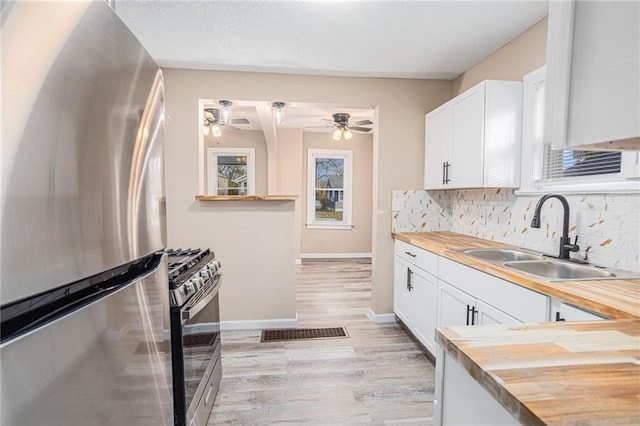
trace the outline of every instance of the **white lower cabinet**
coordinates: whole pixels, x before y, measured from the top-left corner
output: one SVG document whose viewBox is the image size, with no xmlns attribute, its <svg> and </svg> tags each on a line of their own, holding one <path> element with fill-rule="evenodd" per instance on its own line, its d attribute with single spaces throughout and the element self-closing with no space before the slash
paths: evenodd
<svg viewBox="0 0 640 426">
<path fill-rule="evenodd" d="M 424 272 L 417 268 L 413 272 L 412 278 L 414 307 L 413 333 L 422 343 L 427 348 L 431 354 L 435 354 L 435 337 L 437 304 L 437 279 L 432 275 Z"/>
<path fill-rule="evenodd" d="M 475 298 L 474 298 L 443 281 L 439 280 L 438 285 L 437 327 L 442 328 L 471 324 L 471 306 L 475 306 Z"/>
<path fill-rule="evenodd" d="M 549 297 L 505 280 L 445 258 L 439 258 L 438 274 L 439 282 L 450 285 L 489 306 L 484 308 L 486 313 L 492 306 L 517 322 L 544 322 L 548 320 L 549 304 Z M 476 312 L 474 321 L 470 321 L 469 324 L 491 323 L 490 319 L 479 320 Z M 464 319 L 451 325 L 467 325 L 464 321 L 466 314 Z M 445 323 L 438 323 L 438 327 L 450 326 Z M 496 317 L 500 314 L 493 313 L 488 316 Z M 480 310 L 477 305 L 475 311 Z M 506 321 L 506 316 L 504 322 L 515 322 L 513 321 Z"/>
<path fill-rule="evenodd" d="M 507 323 L 520 323 L 521 321 L 490 305 L 464 292 L 441 280 L 438 281 L 438 316 L 437 327 L 443 328 L 464 325 L 504 324 Z"/>
<path fill-rule="evenodd" d="M 552 297 L 550 315 L 549 321 L 589 321 L 602 320 L 606 318 L 568 304 Z"/>
<path fill-rule="evenodd" d="M 522 322 L 511 316 L 477 299 L 476 304 L 476 319 L 473 325 L 501 324 L 509 324 L 522 323 Z"/>
<path fill-rule="evenodd" d="M 435 339 L 437 296 L 437 278 L 426 270 L 436 272 L 438 256 L 434 254 L 410 245 L 400 241 L 396 241 L 396 254 L 394 264 L 394 312 L 398 317 L 431 354 L 435 354 Z"/>
<path fill-rule="evenodd" d="M 414 308 L 413 295 L 409 286 L 410 285 L 409 276 L 411 273 L 411 269 L 408 262 L 396 256 L 394 264 L 394 312 L 402 322 L 403 322 L 408 326 L 413 323 L 413 310 Z"/>
<path fill-rule="evenodd" d="M 434 425 L 477 425 L 481 426 L 492 425 L 518 425 L 519 423 L 506 409 L 465 370 L 450 356 L 439 349 L 437 355 L 438 362 L 436 366 L 436 407 L 434 415 Z"/>
</svg>

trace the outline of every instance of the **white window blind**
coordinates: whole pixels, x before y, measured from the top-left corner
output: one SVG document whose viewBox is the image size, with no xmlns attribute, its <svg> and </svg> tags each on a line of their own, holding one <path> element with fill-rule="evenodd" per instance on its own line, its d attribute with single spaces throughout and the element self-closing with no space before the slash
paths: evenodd
<svg viewBox="0 0 640 426">
<path fill-rule="evenodd" d="M 622 157 L 620 152 L 572 150 L 567 149 L 561 150 L 552 149 L 551 146 L 542 143 L 542 134 L 544 126 L 544 114 L 545 82 L 543 78 L 535 82 L 533 90 L 533 100 L 532 137 L 534 145 L 534 155 L 532 171 L 532 180 L 537 183 L 570 181 L 580 177 L 614 175 L 620 175 Z"/>
</svg>

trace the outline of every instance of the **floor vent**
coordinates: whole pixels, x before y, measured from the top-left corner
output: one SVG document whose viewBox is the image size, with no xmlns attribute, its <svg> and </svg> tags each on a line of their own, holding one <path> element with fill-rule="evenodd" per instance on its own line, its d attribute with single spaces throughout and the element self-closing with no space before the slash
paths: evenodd
<svg viewBox="0 0 640 426">
<path fill-rule="evenodd" d="M 261 342 L 287 341 L 294 340 L 322 339 L 339 338 L 344 338 L 348 337 L 345 327 L 335 327 L 333 328 L 319 328 L 297 329 L 283 329 L 263 330 L 262 333 Z"/>
</svg>

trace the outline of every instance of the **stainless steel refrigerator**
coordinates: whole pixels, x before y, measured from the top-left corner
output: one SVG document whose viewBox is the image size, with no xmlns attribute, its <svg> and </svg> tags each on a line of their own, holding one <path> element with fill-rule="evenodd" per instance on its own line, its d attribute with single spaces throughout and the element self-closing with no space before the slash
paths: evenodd
<svg viewBox="0 0 640 426">
<path fill-rule="evenodd" d="M 154 61 L 105 2 L 1 2 L 2 92 L 0 295 L 1 341 L 0 345 L 1 417 L 2 425 L 157 425 L 173 423 L 168 295 L 166 255 L 158 253 L 165 245 L 163 154 L 164 110 L 162 73 Z"/>
</svg>

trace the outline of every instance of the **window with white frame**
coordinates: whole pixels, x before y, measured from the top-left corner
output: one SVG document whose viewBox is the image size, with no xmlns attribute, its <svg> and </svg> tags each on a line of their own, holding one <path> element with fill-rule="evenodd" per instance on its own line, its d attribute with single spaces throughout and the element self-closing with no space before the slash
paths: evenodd
<svg viewBox="0 0 640 426">
<path fill-rule="evenodd" d="M 542 67 L 523 77 L 523 137 L 521 190 L 539 190 L 562 189 L 572 190 L 579 189 L 586 189 L 585 185 L 599 185 L 606 184 L 609 188 L 622 187 L 627 179 L 638 176 L 638 152 L 593 151 L 570 149 L 554 149 L 549 145 L 543 143 L 544 114 L 546 67 Z"/>
<path fill-rule="evenodd" d="M 352 225 L 352 151 L 341 150 L 308 149 L 307 181 L 307 228 L 351 229 Z"/>
<path fill-rule="evenodd" d="M 255 149 L 251 148 L 207 148 L 207 187 L 209 195 L 255 195 Z"/>
</svg>

